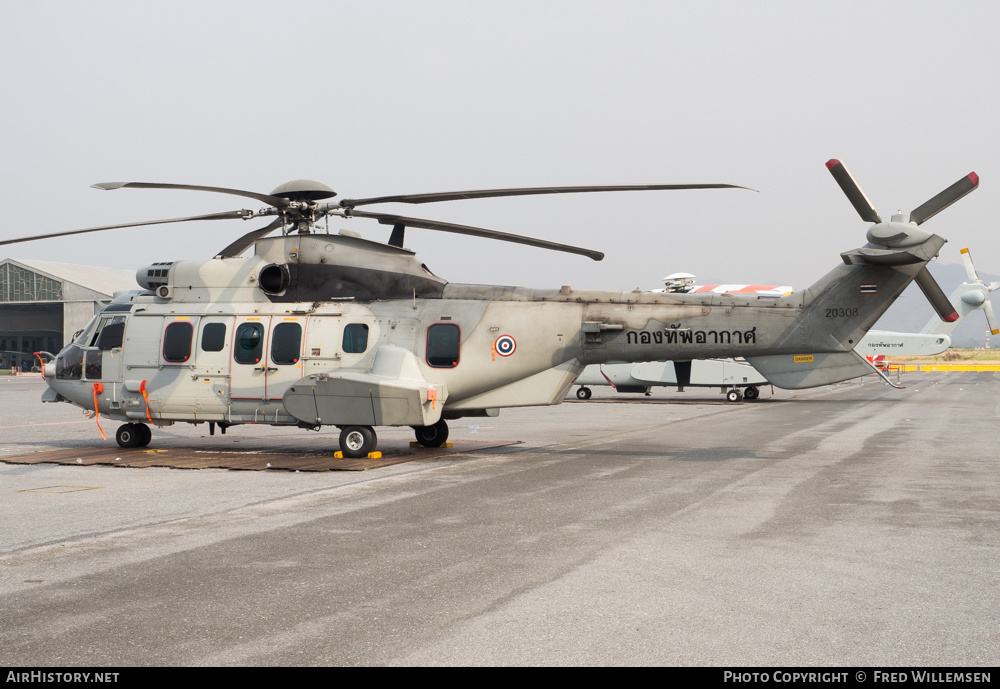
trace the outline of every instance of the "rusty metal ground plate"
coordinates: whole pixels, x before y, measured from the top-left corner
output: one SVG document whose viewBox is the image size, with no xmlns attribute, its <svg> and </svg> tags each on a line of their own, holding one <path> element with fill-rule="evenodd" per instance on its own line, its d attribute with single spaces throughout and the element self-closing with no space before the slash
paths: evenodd
<svg viewBox="0 0 1000 689">
<path fill-rule="evenodd" d="M 200 440 L 186 442 L 175 440 L 158 447 L 126 448 L 105 446 L 49 450 L 0 458 L 3 463 L 24 464 L 50 463 L 86 466 L 100 465 L 131 468 L 161 467 L 183 469 L 222 469 L 260 471 L 271 470 L 298 471 L 363 471 L 418 460 L 428 461 L 476 451 L 513 445 L 519 441 L 455 441 L 453 446 L 445 448 L 412 448 L 408 441 L 394 440 L 379 443 L 380 458 L 337 459 L 329 447 L 310 447 L 307 441 L 294 446 L 267 439 L 243 439 L 235 443 L 207 442 Z"/>
</svg>

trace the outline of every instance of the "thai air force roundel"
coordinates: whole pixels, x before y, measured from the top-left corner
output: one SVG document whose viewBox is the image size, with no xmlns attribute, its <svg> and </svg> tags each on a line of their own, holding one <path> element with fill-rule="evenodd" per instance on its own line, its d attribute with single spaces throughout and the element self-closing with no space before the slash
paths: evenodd
<svg viewBox="0 0 1000 689">
<path fill-rule="evenodd" d="M 513 337 L 506 335 L 501 335 L 495 342 L 495 350 L 500 356 L 507 357 L 513 354 L 516 349 L 516 342 Z"/>
</svg>

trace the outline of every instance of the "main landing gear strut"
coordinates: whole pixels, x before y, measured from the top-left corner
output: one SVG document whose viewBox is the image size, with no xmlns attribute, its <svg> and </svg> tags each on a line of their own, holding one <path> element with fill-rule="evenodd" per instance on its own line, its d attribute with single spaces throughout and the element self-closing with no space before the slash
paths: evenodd
<svg viewBox="0 0 1000 689">
<path fill-rule="evenodd" d="M 759 388 L 754 385 L 750 385 L 741 393 L 738 388 L 731 388 L 726 394 L 727 400 L 731 402 L 738 402 L 745 398 L 748 400 L 756 400 L 759 396 Z"/>
<path fill-rule="evenodd" d="M 151 440 L 151 431 L 146 424 L 136 423 L 127 423 L 119 427 L 116 433 L 116 440 L 119 445 L 124 448 L 143 447 L 147 446 Z"/>
<path fill-rule="evenodd" d="M 356 458 L 367 457 L 369 453 L 374 452 L 377 446 L 377 436 L 375 430 L 370 426 L 344 426 L 341 431 L 339 442 L 344 458 Z M 430 426 L 413 426 L 416 439 L 421 446 L 431 448 L 441 447 L 447 440 L 449 431 L 446 421 L 442 419 Z"/>
<path fill-rule="evenodd" d="M 344 426 L 342 430 L 339 439 L 340 448 L 345 458 L 354 458 L 367 457 L 369 453 L 374 452 L 377 445 L 377 436 L 374 429 L 370 426 Z"/>
<path fill-rule="evenodd" d="M 414 426 L 415 436 L 417 441 L 421 446 L 431 448 L 441 447 L 446 442 L 449 435 L 449 430 L 446 420 L 442 419 L 433 425 L 429 426 Z"/>
</svg>

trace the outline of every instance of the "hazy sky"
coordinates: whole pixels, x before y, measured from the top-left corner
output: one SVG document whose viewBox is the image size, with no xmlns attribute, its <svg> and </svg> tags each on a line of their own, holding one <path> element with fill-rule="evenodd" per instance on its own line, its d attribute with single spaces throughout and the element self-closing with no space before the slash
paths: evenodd
<svg viewBox="0 0 1000 689">
<path fill-rule="evenodd" d="M 941 260 L 956 263 L 960 247 L 970 246 L 982 271 L 1000 272 L 1000 232 L 992 215 L 1000 186 L 1000 61 L 996 39 L 1000 8 L 996 2 L 494 2 L 97 2 L 0 2 L 0 80 L 3 238 L 115 223 L 259 207 L 254 200 L 195 192 L 89 189 L 97 181 L 148 181 L 212 185 L 268 192 L 288 179 L 314 178 L 351 197 L 495 187 L 592 184 L 730 182 L 760 190 L 653 192 L 455 202 L 422 206 L 383 206 L 373 209 L 480 226 L 603 250 L 604 262 L 514 245 L 410 229 L 405 243 L 435 272 L 451 281 L 615 289 L 656 288 L 667 273 L 689 271 L 706 281 L 810 284 L 840 261 L 839 253 L 862 245 L 866 228 L 823 165 L 832 156 L 844 161 L 883 216 L 916 206 L 974 169 L 982 178 L 981 188 L 925 225 L 948 239 Z M 0 248 L 0 256 L 133 268 L 156 261 L 208 257 L 263 220 L 130 229 Z M 357 219 L 332 223 L 384 242 L 390 228 Z"/>
</svg>

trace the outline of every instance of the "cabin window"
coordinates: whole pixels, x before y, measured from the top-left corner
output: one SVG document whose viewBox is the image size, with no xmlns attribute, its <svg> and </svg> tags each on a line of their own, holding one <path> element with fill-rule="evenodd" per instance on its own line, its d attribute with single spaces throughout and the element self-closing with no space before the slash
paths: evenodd
<svg viewBox="0 0 1000 689">
<path fill-rule="evenodd" d="M 431 367 L 450 368 L 457 366 L 459 361 L 461 334 L 458 325 L 451 323 L 440 323 L 429 326 L 427 333 L 426 360 Z"/>
<path fill-rule="evenodd" d="M 262 354 L 263 334 L 263 326 L 259 323 L 242 323 L 237 330 L 234 357 L 236 362 L 242 364 L 256 364 L 260 362 Z"/>
<path fill-rule="evenodd" d="M 353 323 L 347 325 L 344 330 L 343 343 L 343 349 L 344 353 L 362 353 L 366 351 L 369 331 L 368 325 L 364 324 Z"/>
<path fill-rule="evenodd" d="M 193 327 L 190 322 L 180 321 L 174 321 L 167 326 L 164 333 L 163 350 L 163 359 L 168 362 L 175 363 L 182 363 L 190 359 L 193 336 Z"/>
<path fill-rule="evenodd" d="M 227 326 L 223 323 L 209 323 L 204 326 L 201 347 L 203 351 L 210 352 L 215 352 L 222 351 L 225 346 Z"/>
<path fill-rule="evenodd" d="M 276 364 L 294 364 L 298 362 L 301 348 L 301 326 L 297 323 L 281 323 L 274 327 L 272 334 L 271 360 Z"/>
</svg>

